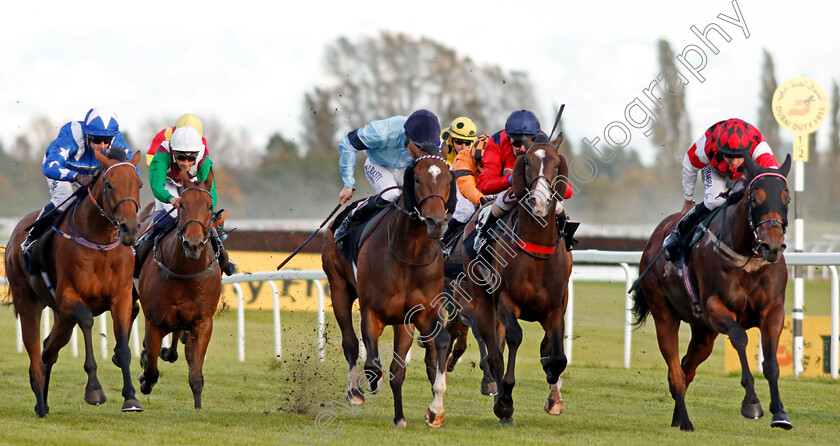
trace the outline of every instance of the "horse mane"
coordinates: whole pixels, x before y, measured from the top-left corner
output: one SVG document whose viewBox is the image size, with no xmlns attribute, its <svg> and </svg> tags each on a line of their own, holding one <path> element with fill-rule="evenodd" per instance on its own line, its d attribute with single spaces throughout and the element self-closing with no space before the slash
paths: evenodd
<svg viewBox="0 0 840 446">
<path fill-rule="evenodd" d="M 423 152 L 429 155 L 437 155 L 440 153 L 441 149 L 440 145 L 433 143 L 423 143 L 418 145 L 418 148 Z"/>
<path fill-rule="evenodd" d="M 126 148 L 122 147 L 111 146 L 105 154 L 107 158 L 119 161 L 119 162 L 123 162 L 127 161 Z"/>
<path fill-rule="evenodd" d="M 404 207 L 409 210 L 412 210 L 416 208 L 418 204 L 414 188 L 414 183 L 415 179 L 414 170 L 416 163 L 413 163 L 405 169 L 402 190 L 402 195 Z"/>
</svg>

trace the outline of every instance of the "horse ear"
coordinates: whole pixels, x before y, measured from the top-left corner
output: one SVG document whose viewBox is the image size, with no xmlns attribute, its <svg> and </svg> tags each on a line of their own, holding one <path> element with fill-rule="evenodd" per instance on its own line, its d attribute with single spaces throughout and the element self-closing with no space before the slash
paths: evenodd
<svg viewBox="0 0 840 446">
<path fill-rule="evenodd" d="M 564 141 L 564 136 L 562 132 L 561 131 L 558 135 L 551 143 L 558 151 L 560 146 Z"/>
<path fill-rule="evenodd" d="M 565 198 L 568 186 L 568 177 L 569 171 L 568 164 L 565 157 L 561 154 L 559 154 L 559 159 L 557 165 L 557 175 L 553 182 L 553 192 L 557 201 Z"/>
<path fill-rule="evenodd" d="M 517 199 L 521 199 L 526 196 L 527 190 L 525 180 L 525 169 L 527 161 L 527 156 L 520 156 L 516 161 L 511 176 L 512 192 Z"/>
<path fill-rule="evenodd" d="M 751 178 L 755 176 L 758 172 L 760 170 L 760 166 L 757 165 L 751 156 L 744 156 L 744 165 L 748 174 L 748 177 Z"/>
<path fill-rule="evenodd" d="M 97 160 L 100 164 L 101 165 L 106 166 L 106 167 L 110 165 L 110 162 L 108 157 L 97 150 L 93 150 L 94 155 Z"/>
<path fill-rule="evenodd" d="M 212 190 L 213 183 L 214 181 L 214 172 L 212 168 L 211 168 L 208 175 L 203 184 L 203 188 L 209 191 Z"/>
<path fill-rule="evenodd" d="M 788 175 L 791 165 L 791 155 L 789 154 L 788 153 L 782 165 L 779 169 L 779 171 L 782 175 L 786 177 Z"/>
<path fill-rule="evenodd" d="M 134 166 L 137 166 L 138 165 L 141 158 L 141 155 L 139 150 L 137 151 L 136 151 L 130 161 Z"/>
</svg>

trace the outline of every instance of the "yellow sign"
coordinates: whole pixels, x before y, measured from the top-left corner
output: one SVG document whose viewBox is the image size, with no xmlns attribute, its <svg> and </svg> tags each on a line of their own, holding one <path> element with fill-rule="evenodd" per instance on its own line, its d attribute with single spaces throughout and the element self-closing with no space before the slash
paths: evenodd
<svg viewBox="0 0 840 446">
<path fill-rule="evenodd" d="M 803 336 L 804 340 L 803 359 L 803 371 L 802 376 L 830 376 L 830 365 L 829 347 L 831 327 L 830 317 L 822 316 L 805 316 L 803 320 Z M 786 316 L 777 351 L 777 358 L 780 369 L 780 375 L 793 376 L 793 349 L 792 320 L 791 316 Z M 756 372 L 759 340 L 759 328 L 747 329 L 748 341 L 746 352 L 751 372 Z M 725 354 L 725 372 L 740 372 L 741 368 L 738 356 L 727 336 Z"/>
<path fill-rule="evenodd" d="M 794 133 L 794 145 L 792 157 L 794 161 L 808 161 L 808 134 L 815 132 L 827 118 L 829 107 L 829 100 L 824 90 L 817 82 L 805 77 L 796 77 L 786 81 L 775 90 L 772 102 L 772 108 L 774 116 L 779 124 L 785 129 Z"/>
<path fill-rule="evenodd" d="M 307 311 L 317 311 L 318 294 L 316 286 L 310 280 L 282 280 L 275 281 L 279 294 L 280 310 Z M 286 258 L 289 253 L 271 252 L 231 251 L 230 255 L 237 263 L 238 271 L 243 273 L 265 271 L 274 271 L 279 263 Z M 246 309 L 257 309 L 271 311 L 273 307 L 273 292 L 268 282 L 240 282 L 243 293 L 243 299 Z M 310 253 L 299 253 L 284 268 L 284 270 L 322 270 L 321 255 Z M 237 297 L 233 285 L 223 285 L 221 305 L 226 305 L 232 308 L 237 308 Z M 327 311 L 332 311 L 328 282 L 323 279 L 322 283 L 325 293 L 325 307 Z"/>
</svg>

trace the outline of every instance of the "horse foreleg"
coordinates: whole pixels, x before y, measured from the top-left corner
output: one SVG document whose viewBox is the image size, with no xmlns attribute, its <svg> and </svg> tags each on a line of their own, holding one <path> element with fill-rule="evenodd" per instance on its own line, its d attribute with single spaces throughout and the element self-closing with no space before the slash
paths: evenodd
<svg viewBox="0 0 840 446">
<path fill-rule="evenodd" d="M 48 410 L 48 396 L 51 372 L 51 368 L 57 360 L 59 350 L 65 346 L 69 341 L 76 324 L 72 319 L 72 313 L 68 315 L 61 315 L 58 313 L 54 313 L 55 318 L 53 326 L 49 335 L 44 342 L 44 348 L 41 356 L 45 369 L 43 395 L 44 403 Z"/>
<path fill-rule="evenodd" d="M 29 298 L 28 289 L 25 295 L 19 294 L 18 287 L 11 285 L 16 310 L 20 318 L 23 342 L 30 359 L 29 377 L 31 387 L 36 399 L 35 412 L 40 418 L 44 418 L 49 411 L 45 396 L 46 378 L 46 370 L 42 358 L 40 340 L 40 328 L 41 316 L 44 305 Z"/>
<path fill-rule="evenodd" d="M 339 276 L 332 275 L 328 268 L 324 268 L 330 278 L 330 293 L 335 317 L 341 331 L 343 352 L 349 367 L 348 379 L 349 385 L 346 391 L 346 400 L 353 405 L 360 405 L 364 403 L 364 395 L 359 386 L 361 373 L 356 364 L 359 356 L 359 341 L 353 327 L 353 321 L 352 304 L 356 299 L 346 280 Z"/>
<path fill-rule="evenodd" d="M 456 316 L 446 324 L 450 335 L 450 339 L 455 341 L 450 342 L 450 348 L 447 357 L 447 372 L 452 372 L 458 361 L 467 349 L 467 335 L 469 328 L 460 322 L 460 318 Z"/>
<path fill-rule="evenodd" d="M 177 347 L 182 334 L 187 334 L 183 331 L 177 331 L 172 333 L 172 341 L 170 347 L 162 347 L 160 351 L 160 359 L 168 362 L 173 363 L 178 359 Z M 191 355 L 187 354 L 188 362 Z M 191 367 L 191 363 L 187 365 Z"/>
<path fill-rule="evenodd" d="M 476 323 L 480 334 L 487 346 L 487 362 L 497 390 L 496 399 L 494 403 L 494 413 L 503 424 L 505 420 L 509 420 L 512 413 L 512 408 L 506 407 L 499 404 L 499 400 L 505 391 L 502 387 L 503 360 L 497 335 L 497 320 L 496 309 L 492 298 L 479 286 L 472 284 L 473 296 L 478 297 L 475 299 L 476 317 Z"/>
<path fill-rule="evenodd" d="M 203 364 L 209 342 L 211 337 L 213 326 L 213 322 L 212 317 L 209 317 L 200 322 L 196 328 L 190 330 L 190 336 L 187 342 L 190 346 L 189 353 L 189 365 L 190 369 L 189 378 L 189 384 L 194 397 L 194 405 L 195 409 L 201 409 L 201 397 L 204 384 L 203 369 Z M 174 335 L 172 339 L 177 339 Z"/>
<path fill-rule="evenodd" d="M 406 427 L 406 422 L 403 411 L 402 390 L 402 386 L 405 378 L 406 370 L 405 358 L 413 342 L 413 328 L 410 333 L 404 325 L 394 325 L 394 343 L 395 355 L 389 369 L 391 378 L 390 383 L 394 399 L 394 407 L 395 411 L 394 426 L 399 427 Z"/>
<path fill-rule="evenodd" d="M 779 367 L 776 354 L 777 354 L 779 336 L 783 326 L 784 311 L 780 305 L 779 310 L 771 313 L 761 321 L 760 326 L 762 346 L 764 355 L 763 372 L 769 384 L 771 400 L 770 409 L 773 416 L 771 427 L 779 427 L 790 430 L 793 426 L 787 414 L 785 413 L 783 404 L 780 397 L 778 385 Z"/>
<path fill-rule="evenodd" d="M 487 396 L 495 395 L 497 393 L 495 381 L 493 380 L 488 363 L 487 348 L 485 341 L 479 332 L 476 322 L 474 309 L 463 313 L 464 322 L 471 330 L 477 342 L 480 356 L 479 366 L 483 373 L 481 384 L 481 394 Z"/>
<path fill-rule="evenodd" d="M 506 420 L 501 421 L 513 423 L 512 417 L 514 410 L 512 391 L 515 385 L 515 367 L 516 355 L 521 344 L 522 340 L 522 330 L 515 315 L 511 309 L 499 309 L 499 317 L 505 327 L 505 338 L 508 349 L 508 357 L 507 368 L 502 382 L 503 390 L 500 394 L 501 396 L 498 400 L 498 404 L 505 408 L 509 413 Z"/>
<path fill-rule="evenodd" d="M 121 369 L 123 377 L 123 382 L 122 395 L 125 401 L 120 411 L 127 412 L 143 412 L 143 407 L 135 397 L 135 390 L 132 383 L 132 377 L 130 372 L 131 354 L 129 343 L 129 339 L 131 323 L 131 316 L 134 301 L 129 297 L 130 293 L 127 289 L 128 294 L 123 297 L 117 295 L 112 302 L 111 311 L 113 322 L 113 328 L 116 341 L 112 361 L 115 365 Z"/>
<path fill-rule="evenodd" d="M 424 363 L 426 367 L 427 378 L 433 386 L 436 374 L 438 357 L 433 340 L 429 340 L 422 343 L 425 351 L 424 356 Z"/>
<path fill-rule="evenodd" d="M 445 358 L 451 342 L 449 333 L 445 328 L 443 320 L 437 314 L 436 309 L 433 308 L 428 310 L 426 314 L 417 318 L 415 323 L 423 338 L 434 338 L 434 344 L 435 352 L 438 358 Z M 425 419 L 428 426 L 435 428 L 441 427 L 444 421 L 445 414 L 444 403 L 444 396 L 447 388 L 446 377 L 446 361 L 441 359 L 437 361 L 435 378 L 432 384 L 432 389 L 434 396 L 426 412 Z"/>
<path fill-rule="evenodd" d="M 144 346 L 145 344 L 145 363 L 143 372 L 139 377 L 140 389 L 141 393 L 147 395 L 151 393 L 154 385 L 156 384 L 159 378 L 158 362 L 158 355 L 164 334 L 158 327 L 154 326 L 151 320 L 147 319 L 146 324 Z"/>
<path fill-rule="evenodd" d="M 560 376 L 567 366 L 567 360 L 563 347 L 563 343 L 565 322 L 563 316 L 563 311 L 557 310 L 543 323 L 545 335 L 540 347 L 541 361 L 549 388 L 549 394 L 543 408 L 549 415 L 558 415 L 564 412 L 564 405 L 561 392 L 562 380 Z"/>
<path fill-rule="evenodd" d="M 379 355 L 378 341 L 384 329 L 384 323 L 370 311 L 366 311 L 362 315 L 361 328 L 363 341 L 367 352 L 367 357 L 365 361 L 364 375 L 367 379 L 367 383 L 369 386 L 369 392 L 375 395 L 382 389 L 382 381 L 384 377 L 384 372 Z"/>
<path fill-rule="evenodd" d="M 83 334 L 85 345 L 85 354 L 84 369 L 88 376 L 88 380 L 85 389 L 85 394 L 84 399 L 88 404 L 93 405 L 103 404 L 107 398 L 97 378 L 97 366 L 92 342 L 93 342 L 92 330 L 94 323 L 93 313 L 79 300 L 74 309 L 74 317 L 78 324 Z"/>
<path fill-rule="evenodd" d="M 746 347 L 748 342 L 748 338 L 745 330 L 733 319 L 729 319 L 725 321 L 725 332 L 730 338 L 731 343 L 737 352 L 739 357 L 742 372 L 741 377 L 741 384 L 745 390 L 745 396 L 742 402 L 741 414 L 746 418 L 753 419 L 760 419 L 763 415 L 763 411 L 754 389 L 754 379 L 750 369 L 746 353 Z"/>
<path fill-rule="evenodd" d="M 688 416 L 685 401 L 686 386 L 684 373 L 680 363 L 679 352 L 679 330 L 680 320 L 675 318 L 673 314 L 666 310 L 654 313 L 654 319 L 658 344 L 662 355 L 668 368 L 668 379 L 670 392 L 675 402 L 675 406 L 671 426 L 674 427 L 679 426 L 682 431 L 694 431 L 694 427 Z M 666 299 L 663 295 L 660 299 Z"/>
</svg>

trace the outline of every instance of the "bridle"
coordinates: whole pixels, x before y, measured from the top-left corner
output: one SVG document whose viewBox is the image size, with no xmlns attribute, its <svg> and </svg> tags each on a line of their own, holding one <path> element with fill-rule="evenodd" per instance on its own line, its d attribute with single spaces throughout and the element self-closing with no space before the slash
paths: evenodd
<svg viewBox="0 0 840 446">
<path fill-rule="evenodd" d="M 774 172 L 767 172 L 755 176 L 750 182 L 747 188 L 750 215 L 749 220 L 749 224 L 754 236 L 753 243 L 753 252 L 755 252 L 762 242 L 762 237 L 773 227 L 779 227 L 784 235 L 788 225 L 786 217 L 786 212 L 783 220 L 771 218 L 760 220 L 761 216 L 773 210 L 766 202 L 757 206 L 753 206 L 751 194 L 757 180 L 764 178 L 773 177 L 780 178 L 785 184 L 785 189 L 787 189 L 787 180 L 785 176 Z M 770 225 L 762 230 L 759 235 L 759 229 L 764 225 Z"/>
<path fill-rule="evenodd" d="M 137 200 L 130 196 L 122 198 L 111 205 L 109 195 L 105 193 L 106 186 L 112 188 L 111 184 L 107 178 L 107 174 L 113 169 L 119 166 L 131 166 L 140 178 L 140 175 L 133 163 L 128 162 L 119 162 L 109 167 L 103 172 L 101 176 L 103 184 L 102 189 L 102 196 L 103 202 L 108 209 L 108 215 L 106 215 L 105 209 L 101 206 L 99 204 L 93 195 L 90 188 L 87 189 L 92 202 L 99 212 L 101 216 L 105 218 L 110 224 L 118 229 L 119 223 L 114 217 L 114 213 L 117 207 L 124 201 L 130 201 L 134 203 L 137 211 L 140 211 L 140 206 Z"/>
<path fill-rule="evenodd" d="M 421 204 L 426 200 L 435 197 L 440 198 L 446 207 L 447 201 L 442 194 L 432 193 L 423 197 L 416 202 L 413 209 L 405 209 L 399 206 L 399 205 L 395 200 L 394 206 L 401 212 L 407 215 L 413 219 L 423 220 L 425 219 L 420 210 Z M 444 168 L 446 168 L 446 161 L 443 157 L 436 155 L 425 155 L 415 159 L 414 165 L 418 162 L 424 159 L 433 159 L 438 160 L 444 163 Z M 410 168 L 415 168 L 412 165 Z"/>
<path fill-rule="evenodd" d="M 182 244 L 186 242 L 184 235 L 184 231 L 188 224 L 193 223 L 197 223 L 201 226 L 204 236 L 202 242 L 203 244 L 208 240 L 210 235 L 207 225 L 202 221 L 198 219 L 191 219 L 184 221 L 186 222 L 181 223 L 180 218 L 180 212 L 178 218 L 179 223 L 177 229 L 177 235 Z M 182 197 L 188 191 L 192 190 L 202 192 L 208 194 L 212 199 L 212 194 L 207 190 L 195 187 L 188 187 L 182 191 L 181 195 Z M 211 214 L 212 217 L 212 211 Z"/>
</svg>

